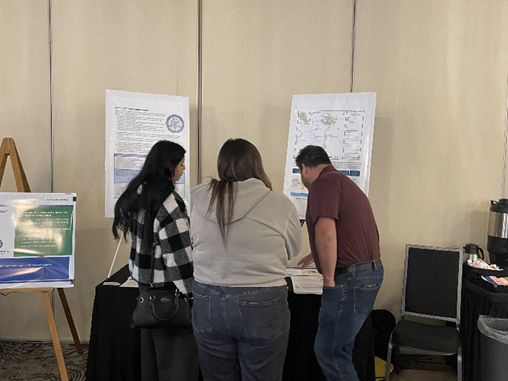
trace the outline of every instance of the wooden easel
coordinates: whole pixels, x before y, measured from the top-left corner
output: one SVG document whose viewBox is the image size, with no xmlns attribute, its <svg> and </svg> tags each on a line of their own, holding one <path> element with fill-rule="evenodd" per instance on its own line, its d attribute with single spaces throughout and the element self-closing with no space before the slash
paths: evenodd
<svg viewBox="0 0 508 381">
<path fill-rule="evenodd" d="M 68 377 L 54 316 L 51 305 L 49 293 L 55 290 L 52 286 L 43 288 L 5 289 L 0 290 L 1 293 L 41 292 L 50 332 L 62 381 L 69 381 Z M 10 156 L 15 179 L 18 192 L 30 192 L 30 188 L 24 171 L 13 138 L 4 138 L 0 147 L 0 187 L 2 182 L 7 161 L 7 157 Z M 83 351 L 82 346 L 76 330 L 70 309 L 63 288 L 57 288 L 72 336 L 78 353 L 82 355 Z"/>
</svg>

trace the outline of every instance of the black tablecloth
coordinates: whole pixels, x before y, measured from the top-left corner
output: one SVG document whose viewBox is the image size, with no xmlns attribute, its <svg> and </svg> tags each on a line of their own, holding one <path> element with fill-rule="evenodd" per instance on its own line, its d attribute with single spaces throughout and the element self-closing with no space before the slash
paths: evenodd
<svg viewBox="0 0 508 381">
<path fill-rule="evenodd" d="M 480 346 L 481 334 L 477 327 L 477 323 L 479 315 L 484 315 L 501 318 L 508 318 L 508 293 L 496 292 L 487 289 L 489 284 L 473 274 L 465 268 L 462 287 L 461 308 L 461 330 L 463 354 L 463 381 L 477 381 L 481 380 L 481 353 Z"/>
<path fill-rule="evenodd" d="M 113 286 L 106 286 L 102 283 L 96 286 L 92 318 L 91 331 L 86 377 L 87 381 L 137 381 L 141 380 L 140 349 L 140 334 L 139 329 L 132 329 L 130 326 L 132 313 L 134 310 L 139 292 L 138 288 L 133 288 Z M 112 276 L 109 281 L 114 281 L 122 283 L 129 277 L 129 268 L 125 266 Z"/>
<path fill-rule="evenodd" d="M 130 318 L 135 307 L 138 288 L 126 288 L 115 286 L 107 286 L 102 283 L 96 286 L 96 291 L 93 310 L 91 332 L 86 377 L 87 381 L 140 381 L 140 345 L 139 330 L 130 328 Z M 325 380 L 314 355 L 313 346 L 318 324 L 318 316 L 321 300 L 320 295 L 301 295 L 290 292 L 288 298 L 289 306 L 291 313 L 291 323 L 287 355 L 284 367 L 283 380 L 288 381 L 316 381 Z M 369 317 L 357 336 L 353 356 L 353 360 L 361 381 L 375 381 L 374 348 L 371 321 Z M 125 266 L 112 276 L 110 280 L 122 283 L 126 280 L 129 274 L 128 266 Z"/>
</svg>

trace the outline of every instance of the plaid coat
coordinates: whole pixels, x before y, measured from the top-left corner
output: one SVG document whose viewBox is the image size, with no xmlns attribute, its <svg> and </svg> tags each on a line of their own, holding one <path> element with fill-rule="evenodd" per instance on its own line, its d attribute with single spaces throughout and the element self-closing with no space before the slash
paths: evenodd
<svg viewBox="0 0 508 381">
<path fill-rule="evenodd" d="M 193 274 L 193 267 L 191 253 L 192 249 L 189 232 L 189 219 L 184 202 L 176 192 L 172 192 L 161 206 L 155 218 L 153 226 L 154 242 L 153 246 L 147 244 L 143 237 L 144 211 L 138 213 L 135 226 L 131 233 L 131 239 L 132 243 L 129 262 L 132 278 L 142 284 L 153 284 L 153 287 L 162 287 L 173 281 L 180 292 L 187 295 L 191 293 Z M 154 254 L 154 274 L 152 282 L 151 275 L 151 265 L 153 252 Z"/>
</svg>

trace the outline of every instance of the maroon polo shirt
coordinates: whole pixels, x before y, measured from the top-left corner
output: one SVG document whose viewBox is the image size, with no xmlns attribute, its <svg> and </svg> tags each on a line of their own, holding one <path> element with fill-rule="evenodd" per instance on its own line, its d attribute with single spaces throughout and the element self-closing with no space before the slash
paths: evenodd
<svg viewBox="0 0 508 381">
<path fill-rule="evenodd" d="M 320 216 L 334 219 L 336 223 L 337 241 L 337 268 L 343 268 L 357 263 L 370 261 L 380 258 L 379 234 L 371 206 L 367 197 L 361 189 L 350 179 L 336 170 L 333 166 L 329 165 L 323 169 L 317 178 L 312 182 L 309 191 L 306 215 L 306 220 L 309 236 L 312 255 L 318 271 L 322 272 L 315 244 L 315 225 Z"/>
</svg>

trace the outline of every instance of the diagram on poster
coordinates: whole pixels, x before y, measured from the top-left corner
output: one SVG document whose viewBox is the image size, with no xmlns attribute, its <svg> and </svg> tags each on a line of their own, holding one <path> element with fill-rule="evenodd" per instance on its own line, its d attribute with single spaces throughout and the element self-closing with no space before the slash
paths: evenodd
<svg viewBox="0 0 508 381">
<path fill-rule="evenodd" d="M 284 184 L 284 192 L 293 202 L 297 208 L 300 219 L 305 219 L 308 191 L 302 184 L 299 170 L 295 163 L 296 157 L 301 149 L 308 145 L 315 145 L 323 147 L 329 155 L 332 165 L 338 170 L 350 178 L 368 195 L 370 172 L 370 164 L 374 124 L 376 93 L 346 93 L 344 94 L 326 94 L 294 95 L 292 101 Z"/>
<path fill-rule="evenodd" d="M 0 193 L 0 288 L 63 287 L 72 287 L 74 282 L 75 212 L 76 194 L 46 193 L 10 193 Z"/>
<path fill-rule="evenodd" d="M 106 90 L 106 189 L 105 213 L 106 217 L 113 217 L 114 205 L 132 178 L 138 174 L 151 147 L 159 140 L 169 140 L 179 144 L 185 148 L 187 152 L 185 159 L 187 169 L 176 184 L 176 191 L 187 201 L 190 195 L 189 172 L 190 165 L 189 158 L 190 139 L 189 130 L 189 99 L 184 97 L 110 90 Z"/>
</svg>

